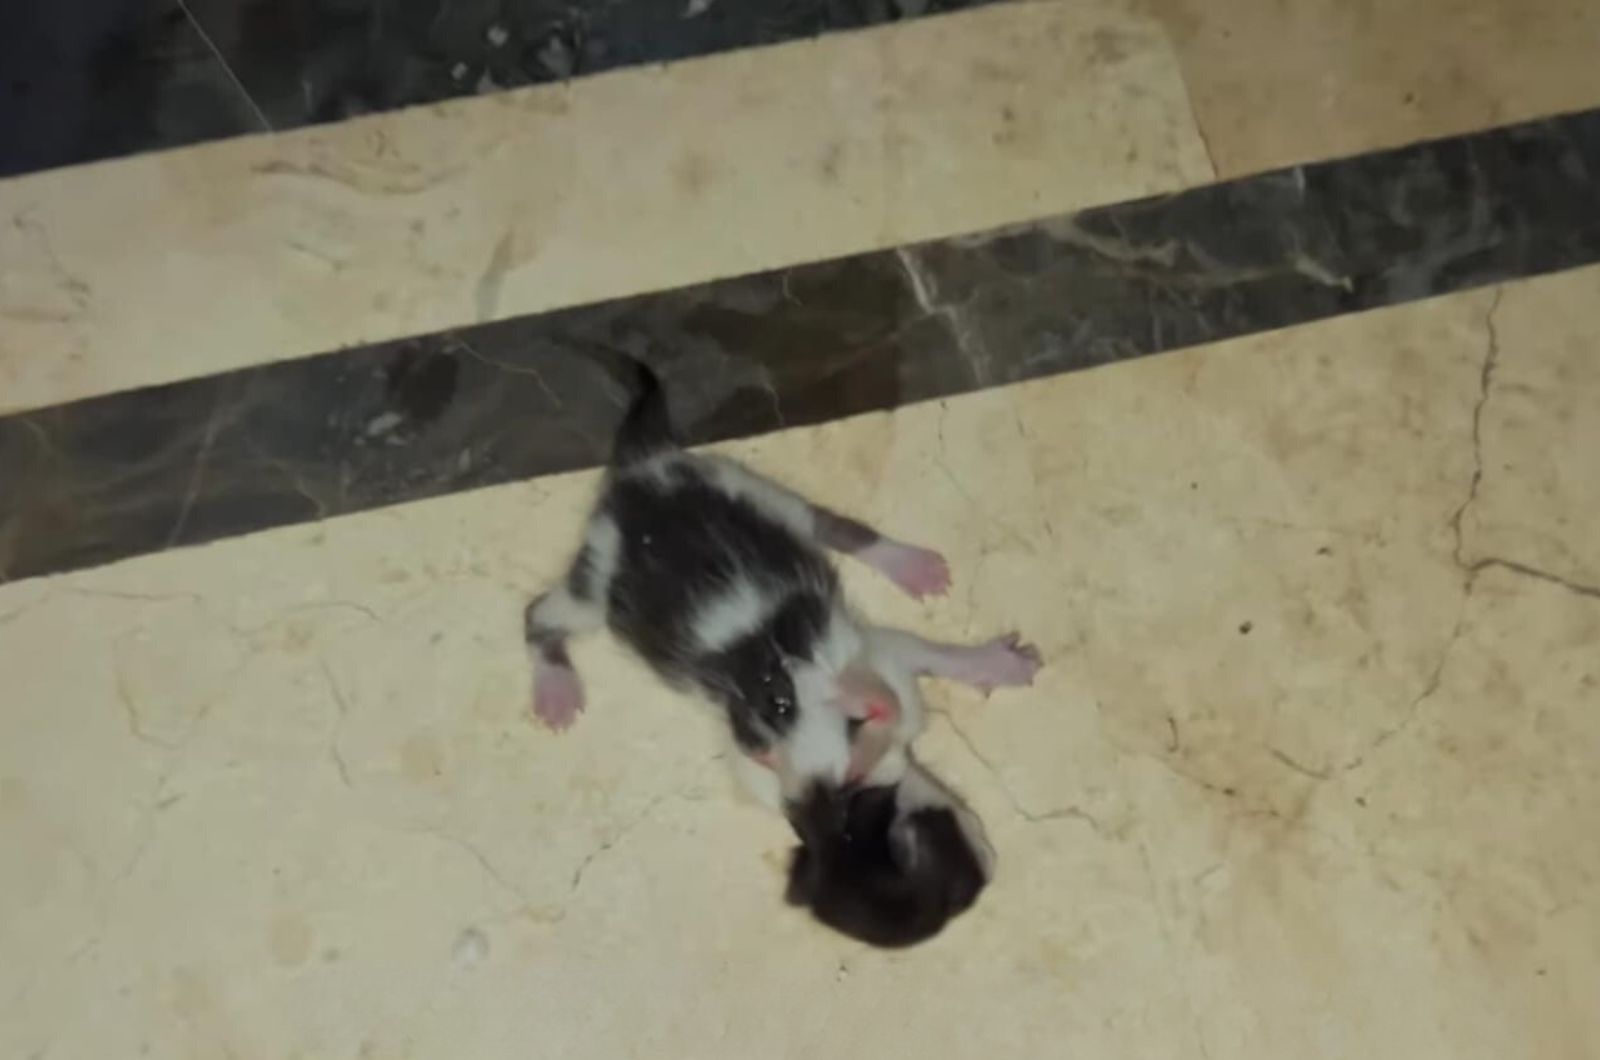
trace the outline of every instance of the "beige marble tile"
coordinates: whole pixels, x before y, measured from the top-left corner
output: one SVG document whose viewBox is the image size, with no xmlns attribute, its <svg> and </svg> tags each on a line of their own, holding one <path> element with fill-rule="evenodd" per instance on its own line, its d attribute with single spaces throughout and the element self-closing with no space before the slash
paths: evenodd
<svg viewBox="0 0 1600 1060">
<path fill-rule="evenodd" d="M 1164 29 L 1126 0 L 1055 0 L 1011 4 L 818 40 L 645 68 L 276 135 L 253 137 L 0 182 L 0 412 L 374 341 L 978 229 L 1201 183 L 1212 177 Z"/>
<path fill-rule="evenodd" d="M 1600 635 L 1597 601 L 1500 570 L 1481 575 L 1462 613 L 1462 630 L 1441 649 L 1436 671 L 1413 683 L 1403 709 L 1363 756 L 1313 775 L 1262 768 L 1226 797 L 1153 760 L 1131 771 L 1156 874 L 1178 961 L 1211 1054 L 1579 1057 L 1590 1055 L 1596 1032 L 1597 922 L 1591 899 L 1600 850 L 1596 759 L 1600 730 L 1593 644 Z"/>
<path fill-rule="evenodd" d="M 995 1055 L 1549 1057 L 1582 1055 L 1599 1032 L 1600 924 L 1591 894 L 1600 866 L 1600 600 L 1536 574 L 1475 563 L 1491 549 L 1573 582 L 1592 560 L 1577 526 L 1594 519 L 1592 389 L 1572 368 L 1594 344 L 1600 269 L 1405 306 L 729 447 L 826 500 L 947 551 L 958 574 L 951 598 L 915 605 L 855 568 L 846 583 L 867 613 L 935 634 L 971 638 L 1016 625 L 1038 640 L 1051 662 L 1036 687 L 991 698 L 930 685 L 936 715 L 924 753 L 975 801 L 1000 851 L 1000 876 L 976 909 L 929 946 L 890 956 L 846 944 L 779 906 L 785 825 L 735 796 L 709 718 L 668 694 L 603 639 L 577 646 L 593 706 L 560 738 L 531 727 L 517 617 L 525 595 L 558 571 L 594 480 L 587 473 L 471 493 L 0 588 L 0 831 L 0 1054 L 217 1056 Z"/>
<path fill-rule="evenodd" d="M 1503 344 L 1488 374 L 1478 424 L 1483 475 L 1473 502 L 1461 519 L 1463 561 L 1474 565 L 1503 564 L 1535 570 L 1600 595 L 1600 545 L 1590 513 L 1600 510 L 1600 472 L 1595 459 L 1600 450 L 1600 373 L 1595 372 L 1595 344 L 1587 332 L 1588 305 L 1600 292 L 1587 270 L 1541 283 L 1510 288 L 1492 316 L 1497 329 L 1516 341 Z"/>
<path fill-rule="evenodd" d="M 1149 0 L 1171 29 L 1198 118 L 1220 177 L 1227 177 L 1439 137 L 1600 104 L 1600 85 L 1593 73 L 1593 57 L 1600 49 L 1600 7 L 1586 0 L 1413 0 L 1397 3 L 1339 0 Z"/>
</svg>

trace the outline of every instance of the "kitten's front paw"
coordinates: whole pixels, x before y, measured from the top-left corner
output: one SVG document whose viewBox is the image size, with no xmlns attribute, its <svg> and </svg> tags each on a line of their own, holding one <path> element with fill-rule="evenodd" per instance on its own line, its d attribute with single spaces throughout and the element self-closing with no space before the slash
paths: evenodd
<svg viewBox="0 0 1600 1060">
<path fill-rule="evenodd" d="M 1019 633 L 1011 632 L 973 649 L 965 664 L 963 676 L 966 681 L 987 694 L 997 687 L 1022 687 L 1031 685 L 1034 677 L 1042 666 L 1042 658 L 1037 648 L 1022 641 Z"/>
</svg>

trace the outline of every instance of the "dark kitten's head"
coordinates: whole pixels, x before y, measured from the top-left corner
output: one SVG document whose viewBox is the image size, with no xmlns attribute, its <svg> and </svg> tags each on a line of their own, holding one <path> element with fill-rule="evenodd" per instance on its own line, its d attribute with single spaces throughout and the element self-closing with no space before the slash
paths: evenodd
<svg viewBox="0 0 1600 1060">
<path fill-rule="evenodd" d="M 791 860 L 787 894 L 789 903 L 809 908 L 818 920 L 850 937 L 881 947 L 905 947 L 936 935 L 950 919 L 971 906 L 989 878 L 989 854 L 975 818 L 915 768 L 904 782 L 891 786 L 837 788 L 815 783 L 785 810 L 800 840 Z M 940 791 L 941 797 L 927 798 L 928 790 Z"/>
</svg>

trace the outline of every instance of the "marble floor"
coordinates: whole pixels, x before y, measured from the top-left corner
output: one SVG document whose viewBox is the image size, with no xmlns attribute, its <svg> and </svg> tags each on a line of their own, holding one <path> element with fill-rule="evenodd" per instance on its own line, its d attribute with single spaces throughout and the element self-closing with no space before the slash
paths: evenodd
<svg viewBox="0 0 1600 1060">
<path fill-rule="evenodd" d="M 23 40 L 51 40 L 62 61 L 11 78 L 0 214 L 0 1055 L 25 1058 L 760 1055 L 1555 1058 L 1596 1056 L 1600 1012 L 1600 470 L 1600 86 L 1589 76 L 1600 20 L 1575 0 L 1389 5 L 1167 0 L 573 5 L 104 0 L 15 32 L 0 14 L 0 62 Z M 871 617 L 956 640 L 1020 628 L 1048 661 L 1034 686 L 984 698 L 934 683 L 923 755 L 982 815 L 1000 858 L 994 885 L 935 941 L 897 954 L 845 942 L 781 903 L 789 827 L 738 794 L 715 725 L 603 637 L 574 646 L 592 701 L 580 724 L 558 737 L 531 721 L 520 609 L 565 563 L 622 400 L 596 357 L 620 348 L 655 363 L 692 438 L 950 558 L 951 593 L 917 604 L 852 566 L 845 586 Z M 32 97 L 78 117 L 42 126 Z"/>
<path fill-rule="evenodd" d="M 710 725 L 604 640 L 578 650 L 594 701 L 579 726 L 559 737 L 531 725 L 517 614 L 525 595 L 559 571 L 595 473 L 560 475 L 279 530 L 0 588 L 0 670 L 10 677 L 0 758 L 6 1013 L 0 1043 L 7 1056 L 376 1056 L 687 1053 L 992 1055 L 997 1045 L 1099 1055 L 1581 1056 L 1593 1046 L 1600 975 L 1600 654 L 1600 556 L 1588 528 L 1600 511 L 1600 377 L 1592 370 L 1600 268 L 1436 299 L 735 443 L 727 449 L 831 503 L 945 550 L 957 574 L 950 598 L 915 606 L 853 568 L 846 583 L 869 614 L 957 639 L 1016 625 L 1038 641 L 1049 662 L 1035 687 L 988 700 L 939 686 L 925 755 L 974 801 L 1001 852 L 1000 876 L 975 909 L 928 947 L 888 956 L 827 935 L 778 903 L 786 826 L 736 797 Z"/>
<path fill-rule="evenodd" d="M 0 216 L 12 217 L 14 230 L 0 245 L 0 410 L 29 407 L 338 349 L 985 229 L 1194 186 L 1213 176 L 1169 42 L 1156 20 L 1115 0 L 995 5 L 952 16 L 671 65 L 639 68 L 265 136 L 248 137 L 0 182 Z M 195 314 L 196 303 L 227 307 L 225 313 Z M 161 268 L 151 269 L 151 248 L 162 247 Z"/>
</svg>

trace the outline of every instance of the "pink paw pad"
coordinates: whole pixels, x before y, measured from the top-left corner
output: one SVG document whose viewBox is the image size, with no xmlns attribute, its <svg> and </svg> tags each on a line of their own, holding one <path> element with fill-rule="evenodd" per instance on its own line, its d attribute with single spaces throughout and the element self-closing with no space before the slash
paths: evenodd
<svg viewBox="0 0 1600 1060">
<path fill-rule="evenodd" d="M 582 686 L 575 671 L 567 666 L 541 665 L 538 670 L 535 681 L 533 711 L 551 730 L 560 731 L 571 725 L 583 708 L 584 698 Z"/>
<path fill-rule="evenodd" d="M 1018 633 L 1012 632 L 980 646 L 973 648 L 964 668 L 969 683 L 986 693 L 997 687 L 1022 687 L 1031 685 L 1034 677 L 1042 666 L 1042 658 L 1037 648 L 1022 641 Z"/>
<path fill-rule="evenodd" d="M 944 557 L 935 551 L 895 542 L 882 541 L 870 548 L 875 554 L 868 557 L 869 562 L 913 598 L 920 599 L 927 596 L 943 594 L 951 584 L 950 569 Z"/>
</svg>

